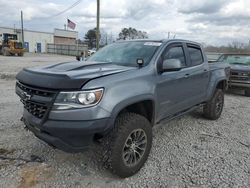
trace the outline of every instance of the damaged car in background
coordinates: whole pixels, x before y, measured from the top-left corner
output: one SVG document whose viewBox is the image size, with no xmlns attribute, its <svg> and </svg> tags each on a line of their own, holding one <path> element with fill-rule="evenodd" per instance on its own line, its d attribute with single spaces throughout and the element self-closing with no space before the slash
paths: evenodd
<svg viewBox="0 0 250 188">
<path fill-rule="evenodd" d="M 229 83 L 229 87 L 231 88 L 235 88 L 240 90 L 244 90 L 246 96 L 249 97 L 250 97 L 250 54 L 224 54 L 219 57 L 218 62 L 223 63 L 225 63 L 229 65 L 231 69 Z"/>
</svg>

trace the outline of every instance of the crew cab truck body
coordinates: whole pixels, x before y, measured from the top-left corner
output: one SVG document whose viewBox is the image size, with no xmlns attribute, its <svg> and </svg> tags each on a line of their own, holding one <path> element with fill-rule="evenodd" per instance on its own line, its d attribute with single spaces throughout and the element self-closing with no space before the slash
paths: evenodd
<svg viewBox="0 0 250 188">
<path fill-rule="evenodd" d="M 101 139 L 105 142 L 110 165 L 113 172 L 121 177 L 127 177 L 136 173 L 144 165 L 150 151 L 152 140 L 152 127 L 160 122 L 169 120 L 186 113 L 200 105 L 204 105 L 204 116 L 210 119 L 218 119 L 223 109 L 224 97 L 223 92 L 227 87 L 229 68 L 222 64 L 209 65 L 200 45 L 194 42 L 182 40 L 162 40 L 158 41 L 146 40 L 124 41 L 112 44 L 100 50 L 84 62 L 71 62 L 33 68 L 23 69 L 17 76 L 16 92 L 20 97 L 24 105 L 23 120 L 28 129 L 32 131 L 37 137 L 55 147 L 68 152 L 78 152 L 87 149 L 94 140 Z"/>
</svg>

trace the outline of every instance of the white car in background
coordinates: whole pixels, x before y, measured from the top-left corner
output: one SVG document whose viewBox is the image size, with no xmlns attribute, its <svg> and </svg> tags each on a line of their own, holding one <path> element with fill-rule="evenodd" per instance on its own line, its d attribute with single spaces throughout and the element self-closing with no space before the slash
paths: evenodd
<svg viewBox="0 0 250 188">
<path fill-rule="evenodd" d="M 93 55 L 96 51 L 96 48 L 94 48 L 89 50 L 88 51 L 88 56 L 89 56 Z"/>
</svg>

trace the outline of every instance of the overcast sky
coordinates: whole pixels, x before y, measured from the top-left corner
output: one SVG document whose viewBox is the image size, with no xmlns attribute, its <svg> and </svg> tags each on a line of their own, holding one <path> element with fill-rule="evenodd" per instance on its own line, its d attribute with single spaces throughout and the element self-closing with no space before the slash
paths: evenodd
<svg viewBox="0 0 250 188">
<path fill-rule="evenodd" d="M 101 0 L 101 28 L 110 33 L 116 36 L 123 27 L 131 27 L 148 32 L 150 38 L 157 39 L 167 38 L 169 31 L 172 37 L 187 39 L 205 43 L 218 45 L 223 44 L 227 44 L 235 40 L 247 43 L 250 39 L 250 0 Z M 76 0 L 42 0 L 0 0 L 0 26 L 15 27 L 20 27 L 20 11 L 23 10 L 24 14 L 24 27 L 28 29 L 53 32 L 54 28 L 63 28 L 67 18 L 68 18 L 77 24 L 76 30 L 79 31 L 79 37 L 82 38 L 87 30 L 95 27 L 96 23 L 96 0 L 83 0 L 76 6 L 63 14 L 57 16 L 53 16 L 66 9 L 76 2 Z"/>
</svg>

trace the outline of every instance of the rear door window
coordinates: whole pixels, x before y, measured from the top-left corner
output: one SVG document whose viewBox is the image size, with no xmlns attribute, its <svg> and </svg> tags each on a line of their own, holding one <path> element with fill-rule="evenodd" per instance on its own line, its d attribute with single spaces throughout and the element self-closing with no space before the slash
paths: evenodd
<svg viewBox="0 0 250 188">
<path fill-rule="evenodd" d="M 188 46 L 188 51 L 189 53 L 192 66 L 196 66 L 202 64 L 204 60 L 203 61 L 203 57 L 201 49 L 198 47 Z"/>
</svg>

